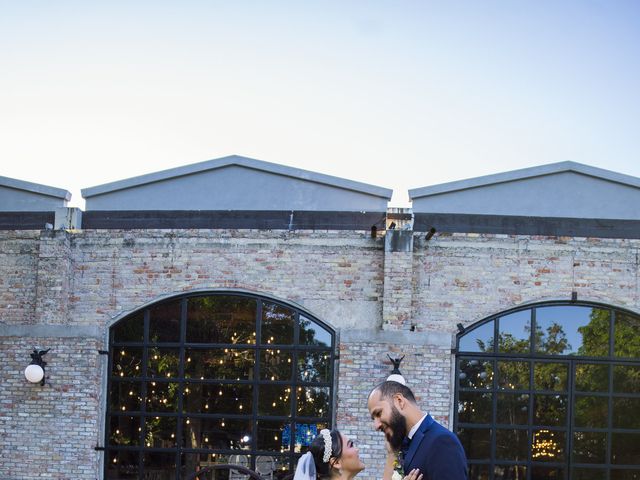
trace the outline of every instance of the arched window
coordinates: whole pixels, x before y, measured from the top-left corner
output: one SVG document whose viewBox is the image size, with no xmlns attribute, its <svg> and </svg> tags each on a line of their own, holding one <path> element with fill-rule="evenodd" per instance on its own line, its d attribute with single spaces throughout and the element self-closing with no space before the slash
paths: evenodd
<svg viewBox="0 0 640 480">
<path fill-rule="evenodd" d="M 623 480 L 640 478 L 640 316 L 605 305 L 575 302 L 555 302 L 535 305 L 502 313 L 482 321 L 458 335 L 456 361 L 456 403 L 454 427 L 464 446 L 469 460 L 471 480 L 540 480 Z"/>
<path fill-rule="evenodd" d="M 328 326 L 298 308 L 257 295 L 214 292 L 177 297 L 155 304 L 122 319 L 110 328 L 107 406 L 105 436 L 105 479 L 178 479 L 214 463 L 236 463 L 258 470 L 265 477 L 275 479 L 289 472 L 296 457 L 303 452 L 319 430 L 332 425 L 335 334 Z"/>
</svg>

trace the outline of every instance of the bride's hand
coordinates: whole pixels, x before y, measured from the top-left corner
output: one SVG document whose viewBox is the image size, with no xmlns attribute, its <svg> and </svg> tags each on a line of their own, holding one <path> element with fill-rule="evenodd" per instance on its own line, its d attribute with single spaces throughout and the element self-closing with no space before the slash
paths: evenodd
<svg viewBox="0 0 640 480">
<path fill-rule="evenodd" d="M 404 476 L 403 480 L 422 480 L 423 476 L 422 472 L 421 474 L 419 470 L 420 469 L 413 469 L 408 474 Z"/>
</svg>

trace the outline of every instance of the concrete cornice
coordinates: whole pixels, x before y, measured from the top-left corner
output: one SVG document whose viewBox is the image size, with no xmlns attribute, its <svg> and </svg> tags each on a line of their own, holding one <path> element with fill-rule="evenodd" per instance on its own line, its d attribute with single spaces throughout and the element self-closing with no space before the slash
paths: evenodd
<svg viewBox="0 0 640 480">
<path fill-rule="evenodd" d="M 340 329 L 340 341 L 350 343 L 360 342 L 377 343 L 389 345 L 428 345 L 431 347 L 439 347 L 445 349 L 450 349 L 454 345 L 455 339 L 455 334 L 437 331 L 430 331 L 414 332 L 401 330 L 372 332 L 371 330 Z"/>
<path fill-rule="evenodd" d="M 93 338 L 99 340 L 103 340 L 103 335 L 98 327 L 94 326 L 80 326 L 58 325 L 0 325 L 0 337 L 21 337 L 26 339 L 31 338 Z"/>
</svg>

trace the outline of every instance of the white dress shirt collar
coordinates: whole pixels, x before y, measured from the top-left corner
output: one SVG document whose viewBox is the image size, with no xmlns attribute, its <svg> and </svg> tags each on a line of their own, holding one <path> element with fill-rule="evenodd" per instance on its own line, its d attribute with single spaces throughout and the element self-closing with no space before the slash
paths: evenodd
<svg viewBox="0 0 640 480">
<path fill-rule="evenodd" d="M 417 431 L 420 426 L 428 414 L 425 414 L 412 428 L 409 432 L 407 436 L 409 439 L 413 439 L 412 438 Z"/>
</svg>

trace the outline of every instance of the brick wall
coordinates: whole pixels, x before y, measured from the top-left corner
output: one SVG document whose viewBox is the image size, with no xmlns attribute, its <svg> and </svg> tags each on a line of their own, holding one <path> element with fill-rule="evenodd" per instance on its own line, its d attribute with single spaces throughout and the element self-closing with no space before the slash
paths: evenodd
<svg viewBox="0 0 640 480">
<path fill-rule="evenodd" d="M 449 426 L 451 394 L 450 383 L 452 365 L 450 348 L 417 344 L 407 344 L 402 341 L 392 345 L 380 343 L 366 342 L 340 343 L 340 367 L 337 401 L 338 406 L 337 427 L 349 437 L 355 437 L 361 456 L 367 468 L 359 477 L 380 479 L 385 460 L 384 435 L 373 430 L 373 424 L 367 408 L 367 399 L 372 388 L 387 377 L 391 369 L 390 362 L 387 355 L 390 351 L 404 356 L 400 368 L 421 407 L 444 425 Z"/>
<path fill-rule="evenodd" d="M 407 356 L 400 366 L 422 405 L 447 426 L 452 412 L 452 347 L 458 321 L 467 326 L 488 316 L 525 303 L 555 299 L 569 299 L 573 290 L 580 298 L 640 311 L 638 268 L 639 240 L 460 234 L 437 234 L 428 241 L 416 233 L 412 252 L 385 252 L 383 238 L 371 239 L 369 232 L 317 231 L 196 230 L 102 231 L 0 231 L 0 348 L 4 361 L 0 363 L 0 479 L 52 478 L 94 479 L 100 476 L 100 454 L 92 449 L 100 443 L 105 379 L 97 350 L 103 348 L 108 327 L 131 311 L 171 294 L 196 290 L 240 288 L 296 302 L 336 328 L 341 336 L 337 404 L 338 427 L 357 438 L 368 467 L 362 478 L 379 478 L 384 454 L 381 434 L 372 431 L 365 400 L 371 388 L 392 370 L 386 354 L 392 350 Z M 33 348 L 51 348 L 46 386 L 26 384 L 22 373 Z"/>
<path fill-rule="evenodd" d="M 36 298 L 36 274 L 38 261 L 39 239 L 39 232 L 23 231 L 16 232 L 0 232 L 0 323 L 5 324 L 25 324 L 34 322 Z"/>
<path fill-rule="evenodd" d="M 640 310 L 638 255 L 640 240 L 464 234 L 437 235 L 428 241 L 416 241 L 414 250 L 413 319 L 419 329 L 455 332 L 455 324 L 459 322 L 466 326 L 499 312 L 522 304 L 548 300 L 569 300 L 573 291 L 583 300 L 602 302 L 636 311 Z"/>
<path fill-rule="evenodd" d="M 97 479 L 99 454 L 94 449 L 98 441 L 101 422 L 99 416 L 102 397 L 100 371 L 101 359 L 97 353 L 98 343 L 94 339 L 78 338 L 47 338 L 5 337 L 0 339 L 2 358 L 0 365 L 0 380 L 2 384 L 0 391 L 0 478 L 31 480 L 37 478 L 64 479 Z M 24 379 L 23 371 L 30 362 L 30 354 L 35 347 L 52 348 L 43 358 L 47 363 L 45 385 L 30 384 Z"/>
</svg>

